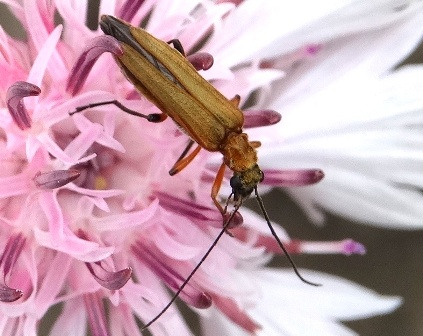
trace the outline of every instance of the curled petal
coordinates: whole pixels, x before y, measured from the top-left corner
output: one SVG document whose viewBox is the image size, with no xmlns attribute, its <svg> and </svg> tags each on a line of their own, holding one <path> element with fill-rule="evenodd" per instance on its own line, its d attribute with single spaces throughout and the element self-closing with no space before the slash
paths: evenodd
<svg viewBox="0 0 423 336">
<path fill-rule="evenodd" d="M 56 170 L 44 173 L 38 172 L 33 179 L 37 187 L 44 189 L 55 189 L 63 186 L 77 179 L 80 175 L 80 171 L 72 169 L 67 170 Z"/>
<path fill-rule="evenodd" d="M 132 268 L 129 267 L 116 272 L 108 271 L 102 266 L 101 262 L 95 262 L 91 263 L 87 261 L 85 264 L 90 272 L 94 278 L 101 286 L 110 290 L 117 290 L 122 288 L 127 282 L 130 278 L 132 274 Z M 89 240 L 88 236 L 81 228 L 77 233 L 78 237 L 85 240 Z"/>
<path fill-rule="evenodd" d="M 117 290 L 122 288 L 127 282 L 130 278 L 132 274 L 132 270 L 130 267 L 114 272 L 108 271 L 104 269 L 100 262 L 96 262 L 94 263 L 85 263 L 88 269 L 95 279 L 101 286 L 110 290 Z"/>
<path fill-rule="evenodd" d="M 114 38 L 110 36 L 102 35 L 104 36 L 98 36 L 91 40 L 89 45 L 79 57 L 71 71 L 69 76 L 66 90 L 73 95 L 77 94 L 82 87 L 91 69 L 98 58 L 105 52 L 109 52 L 116 56 L 120 56 L 124 53 L 118 41 Z"/>
<path fill-rule="evenodd" d="M 304 186 L 316 183 L 323 179 L 324 175 L 323 171 L 319 169 L 308 169 L 286 170 L 269 170 L 264 170 L 264 178 L 263 183 L 268 185 L 284 187 Z"/>
<path fill-rule="evenodd" d="M 18 127 L 23 130 L 31 127 L 31 119 L 29 115 L 23 102 L 23 98 L 30 96 L 37 96 L 41 93 L 41 89 L 37 86 L 33 84 L 26 82 L 22 81 L 18 81 L 9 87 L 6 98 L 8 110 Z"/>
<path fill-rule="evenodd" d="M 246 110 L 248 111 L 243 111 L 245 119 L 243 128 L 251 128 L 256 127 L 269 126 L 278 123 L 282 118 L 281 114 L 273 110 Z"/>
<path fill-rule="evenodd" d="M 208 53 L 204 52 L 200 52 L 187 56 L 188 61 L 193 65 L 196 70 L 207 70 L 211 68 L 214 62 L 214 59 L 212 55 Z"/>
</svg>

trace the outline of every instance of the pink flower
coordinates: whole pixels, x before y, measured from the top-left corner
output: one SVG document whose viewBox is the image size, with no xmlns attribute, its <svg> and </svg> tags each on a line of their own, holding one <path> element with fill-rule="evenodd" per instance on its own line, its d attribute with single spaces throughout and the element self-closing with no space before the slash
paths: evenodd
<svg viewBox="0 0 423 336">
<path fill-rule="evenodd" d="M 0 295 L 0 334 L 5 335 L 35 335 L 40 321 L 50 308 L 62 303 L 62 311 L 50 330 L 51 335 L 68 334 L 85 335 L 88 325 L 93 335 L 141 335 L 136 321 L 150 322 L 171 299 L 165 287 L 176 291 L 207 251 L 222 228 L 222 217 L 210 200 L 211 185 L 216 172 L 210 152 L 202 151 L 192 163 L 176 176 L 169 176 L 168 172 L 189 140 L 172 121 L 154 124 L 122 112 L 114 106 L 94 107 L 83 113 L 68 114 L 79 106 L 116 99 L 128 107 L 146 114 L 159 112 L 157 108 L 138 94 L 121 73 L 110 55 L 97 56 L 106 50 L 119 55 L 120 49 L 98 31 L 90 31 L 85 25 L 87 10 L 85 3 L 25 1 L 23 6 L 16 0 L 9 7 L 26 31 L 27 43 L 19 42 L 0 30 L 0 67 L 5 75 L 0 78 L 0 91 L 3 97 L 0 118 L 1 137 L 0 218 L 2 256 L 0 262 L 3 279 Z M 297 335 L 302 331 L 288 319 L 277 321 L 286 312 L 269 301 L 307 291 L 310 297 L 318 297 L 327 292 L 309 288 L 297 279 L 292 271 L 270 270 L 264 267 L 272 253 L 281 253 L 267 229 L 263 218 L 242 207 L 243 225 L 233 229 L 234 238 L 225 234 L 179 296 L 190 307 L 199 308 L 206 329 L 230 326 L 241 332 L 254 333 L 260 330 L 281 330 L 288 324 Z M 107 1 L 101 3 L 100 12 L 117 16 L 136 25 L 148 19 L 147 28 L 152 34 L 166 41 L 178 37 L 196 67 L 209 70 L 200 72 L 228 97 L 240 94 L 244 104 L 255 90 L 264 88 L 283 76 L 282 71 L 261 66 L 260 51 L 270 52 L 263 39 L 251 45 L 250 53 L 225 53 L 225 25 L 246 8 L 229 2 L 129 1 L 120 5 Z M 342 319 L 357 318 L 389 312 L 399 304 L 399 298 L 378 296 L 343 280 L 308 272 L 307 278 L 328 283 L 338 291 L 325 302 L 337 302 L 337 310 L 300 307 L 314 318 L 309 333 L 346 329 L 337 322 Z M 348 240 L 337 242 L 311 242 L 293 240 L 274 223 L 276 231 L 291 253 L 364 253 L 364 248 L 358 243 Z M 263 186 L 302 185 L 317 182 L 323 174 L 310 165 L 301 170 L 266 169 Z M 149 329 L 154 334 L 190 335 L 189 326 L 174 305 Z M 269 124 L 278 121 L 277 113 L 246 112 L 246 126 Z M 259 295 L 265 297 L 274 313 L 270 322 L 264 317 Z M 222 321 L 211 327 L 206 314 L 217 314 Z M 351 294 L 364 302 L 363 306 L 351 305 Z M 64 25 L 54 25 L 55 10 L 60 14 Z M 205 54 L 193 53 L 203 41 Z M 259 1 L 251 3 L 258 12 L 262 6 Z M 239 42 L 236 36 L 231 36 L 231 45 Z M 215 62 L 211 69 L 209 53 L 213 55 Z M 268 291 L 276 285 L 275 296 Z M 229 195 L 223 187 L 222 196 Z"/>
</svg>

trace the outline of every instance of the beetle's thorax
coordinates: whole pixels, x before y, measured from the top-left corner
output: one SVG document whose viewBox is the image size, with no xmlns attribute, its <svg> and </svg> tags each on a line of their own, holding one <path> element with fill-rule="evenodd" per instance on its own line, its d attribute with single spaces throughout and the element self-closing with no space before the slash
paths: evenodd
<svg viewBox="0 0 423 336">
<path fill-rule="evenodd" d="M 234 172 L 239 173 L 250 169 L 257 164 L 257 154 L 255 149 L 249 143 L 247 134 L 244 133 L 230 132 L 227 137 L 226 140 L 222 146 L 220 152 L 222 153 L 225 164 Z"/>
</svg>

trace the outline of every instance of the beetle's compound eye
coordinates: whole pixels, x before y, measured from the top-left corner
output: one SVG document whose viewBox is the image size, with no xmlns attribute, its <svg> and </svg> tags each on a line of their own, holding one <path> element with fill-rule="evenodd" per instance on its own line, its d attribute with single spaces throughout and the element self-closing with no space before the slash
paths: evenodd
<svg viewBox="0 0 423 336">
<path fill-rule="evenodd" d="M 241 188 L 242 190 L 243 185 L 239 176 L 237 175 L 235 175 L 231 177 L 230 181 L 230 185 L 232 188 L 234 192 L 239 191 Z"/>
</svg>

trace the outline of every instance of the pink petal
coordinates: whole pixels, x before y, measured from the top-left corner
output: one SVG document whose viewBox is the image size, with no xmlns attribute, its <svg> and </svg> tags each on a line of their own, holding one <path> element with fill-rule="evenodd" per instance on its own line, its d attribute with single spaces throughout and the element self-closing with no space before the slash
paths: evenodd
<svg viewBox="0 0 423 336">
<path fill-rule="evenodd" d="M 217 308 L 223 313 L 232 321 L 248 332 L 254 334 L 262 327 L 254 321 L 245 311 L 239 308 L 239 307 L 232 299 L 217 295 L 212 295 L 213 301 Z"/>
</svg>

